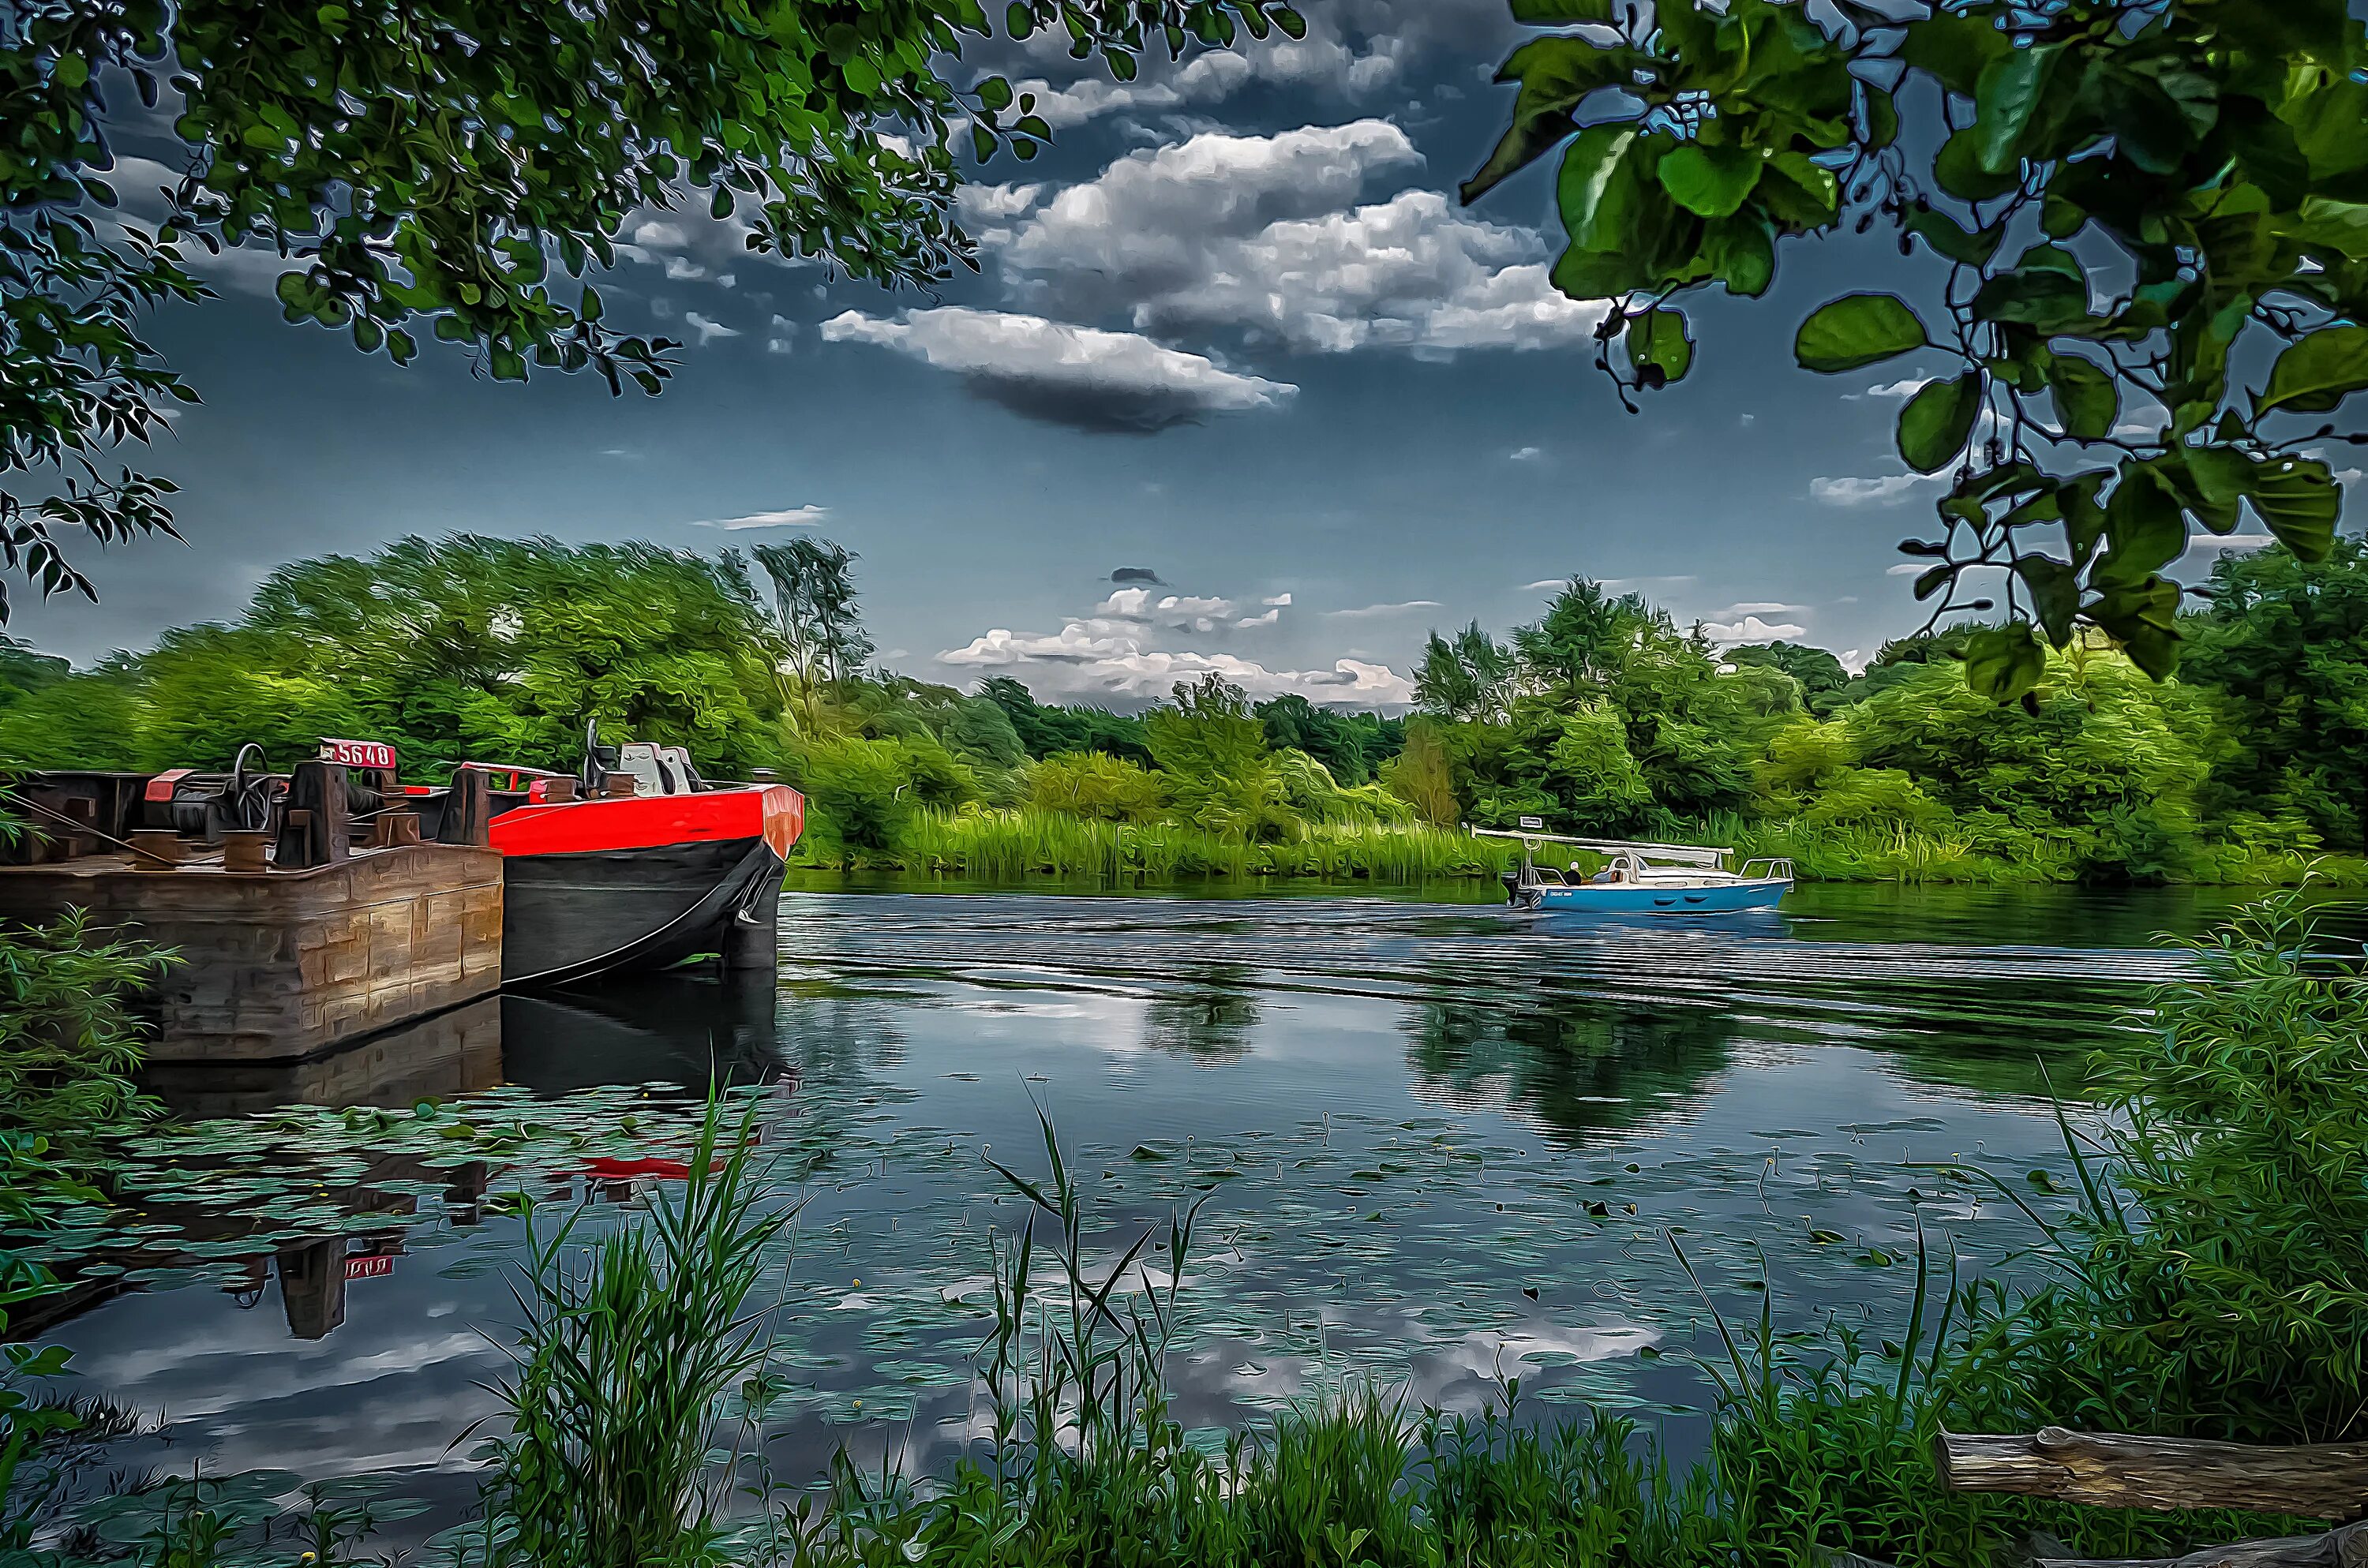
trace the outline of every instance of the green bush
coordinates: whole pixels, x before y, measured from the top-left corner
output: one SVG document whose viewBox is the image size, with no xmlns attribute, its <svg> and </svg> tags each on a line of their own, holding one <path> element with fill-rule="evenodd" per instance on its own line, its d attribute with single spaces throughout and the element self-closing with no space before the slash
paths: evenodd
<svg viewBox="0 0 2368 1568">
<path fill-rule="evenodd" d="M 1056 753 L 1027 767 L 1025 803 L 1037 810 L 1061 812 L 1092 821 L 1142 823 L 1155 819 L 1167 804 L 1163 778 L 1131 761 L 1099 752 Z"/>
<path fill-rule="evenodd" d="M 2196 974 L 2161 991 L 2145 1025 L 2099 1056 L 2092 1072 L 2104 1095 L 2104 1131 L 2075 1147 L 2087 1193 L 2083 1207 L 2048 1238 L 2068 1278 L 1987 1324 L 1975 1336 L 1967 1383 L 2019 1391 L 2019 1415 L 2070 1426 L 2273 1443 L 2332 1442 L 2368 1436 L 2368 1098 L 2361 1051 L 2368 1034 L 2368 986 L 2359 957 L 2324 953 L 2294 893 L 2253 904 L 2216 935 L 2184 944 L 2198 962 Z"/>
</svg>

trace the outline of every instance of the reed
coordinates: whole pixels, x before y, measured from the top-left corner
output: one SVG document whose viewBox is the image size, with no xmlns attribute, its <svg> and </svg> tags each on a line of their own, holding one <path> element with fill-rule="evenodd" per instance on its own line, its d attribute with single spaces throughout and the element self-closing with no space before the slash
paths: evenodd
<svg viewBox="0 0 2368 1568">
<path fill-rule="evenodd" d="M 713 1464 L 709 1451 L 725 1397 L 760 1367 L 766 1354 L 762 1318 L 743 1310 L 771 1245 L 795 1210 L 759 1203 L 765 1192 L 751 1170 L 757 1103 L 733 1119 L 721 1098 L 712 1100 L 679 1192 L 654 1203 L 645 1220 L 583 1244 L 575 1233 L 587 1210 L 578 1208 L 554 1230 L 541 1230 L 531 1204 L 526 1210 L 530 1269 L 517 1296 L 524 1319 L 506 1393 L 510 1432 L 497 1439 L 486 1562 L 628 1568 L 695 1560 L 714 1534 L 729 1491 L 729 1467 Z"/>
<path fill-rule="evenodd" d="M 1313 824 L 1293 838 L 1263 844 L 1174 823 L 1122 824 L 1089 820 L 1039 808 L 916 812 L 887 859 L 906 870 L 1009 882 L 1046 875 L 1110 883 L 1306 877 L 1409 886 L 1433 881 L 1493 878 L 1510 867 L 1514 853 L 1506 845 L 1424 825 L 1368 823 Z"/>
</svg>

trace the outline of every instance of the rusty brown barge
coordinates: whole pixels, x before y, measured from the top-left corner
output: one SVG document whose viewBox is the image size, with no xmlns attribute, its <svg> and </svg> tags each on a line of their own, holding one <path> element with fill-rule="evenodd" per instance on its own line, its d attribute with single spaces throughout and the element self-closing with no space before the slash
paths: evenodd
<svg viewBox="0 0 2368 1568">
<path fill-rule="evenodd" d="M 37 923 L 85 909 L 95 925 L 173 949 L 178 960 L 142 1002 L 153 1024 L 149 1054 L 156 1062 L 293 1062 L 318 1057 L 511 988 L 579 984 L 619 971 L 662 967 L 709 955 L 729 968 L 771 967 L 777 960 L 776 908 L 787 856 L 803 825 L 803 797 L 778 783 L 717 784 L 699 778 L 678 749 L 631 744 L 604 749 L 591 734 L 580 774 L 468 762 L 438 787 L 399 783 L 393 749 L 374 743 L 323 742 L 323 755 L 283 774 L 266 771 L 248 747 L 227 774 L 51 772 L 11 775 L 4 780 L 26 831 L 0 853 L 0 921 Z"/>
</svg>

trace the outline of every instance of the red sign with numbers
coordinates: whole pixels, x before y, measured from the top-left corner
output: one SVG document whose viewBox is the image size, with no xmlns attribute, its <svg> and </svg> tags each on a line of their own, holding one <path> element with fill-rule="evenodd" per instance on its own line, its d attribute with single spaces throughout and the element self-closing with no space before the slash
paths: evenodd
<svg viewBox="0 0 2368 1568">
<path fill-rule="evenodd" d="M 396 765 L 396 750 L 391 744 L 324 738 L 321 743 L 321 759 L 348 767 L 371 769 L 393 769 Z"/>
</svg>

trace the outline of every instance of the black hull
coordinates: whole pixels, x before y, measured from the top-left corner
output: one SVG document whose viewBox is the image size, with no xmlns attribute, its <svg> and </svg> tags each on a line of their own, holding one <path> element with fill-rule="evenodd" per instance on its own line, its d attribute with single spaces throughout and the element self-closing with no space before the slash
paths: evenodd
<svg viewBox="0 0 2368 1568">
<path fill-rule="evenodd" d="M 616 971 L 665 967 L 698 955 L 715 954 L 730 960 L 757 945 L 742 925 L 770 920 L 784 871 L 783 859 L 762 836 L 575 853 L 507 855 L 505 859 L 503 982 L 513 988 L 557 986 Z"/>
</svg>

